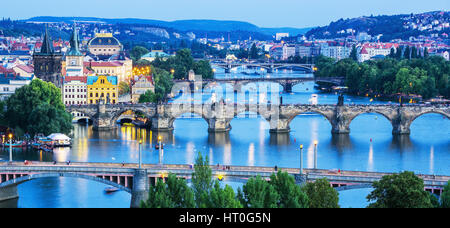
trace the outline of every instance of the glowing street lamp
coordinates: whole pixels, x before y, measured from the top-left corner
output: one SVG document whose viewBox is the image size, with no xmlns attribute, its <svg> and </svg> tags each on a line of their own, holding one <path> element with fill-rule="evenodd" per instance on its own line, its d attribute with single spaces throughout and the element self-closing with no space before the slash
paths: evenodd
<svg viewBox="0 0 450 228">
<path fill-rule="evenodd" d="M 301 144 L 300 147 L 300 175 L 304 174 L 303 173 L 303 144 Z"/>
<path fill-rule="evenodd" d="M 142 164 L 141 159 L 141 147 L 142 141 L 140 138 L 139 143 L 139 169 L 141 169 L 141 162 Z"/>
<path fill-rule="evenodd" d="M 162 147 L 162 136 L 160 136 L 162 135 L 158 136 L 159 146 L 159 164 L 162 165 L 163 154 Z"/>
<path fill-rule="evenodd" d="M 317 146 L 318 142 L 316 139 L 314 142 L 314 169 L 317 169 Z"/>
<path fill-rule="evenodd" d="M 13 136 L 12 133 L 9 133 L 8 138 L 9 136 L 9 162 L 12 163 L 12 140 Z"/>
<path fill-rule="evenodd" d="M 173 69 L 170 70 L 171 74 L 174 74 L 175 70 Z"/>
</svg>

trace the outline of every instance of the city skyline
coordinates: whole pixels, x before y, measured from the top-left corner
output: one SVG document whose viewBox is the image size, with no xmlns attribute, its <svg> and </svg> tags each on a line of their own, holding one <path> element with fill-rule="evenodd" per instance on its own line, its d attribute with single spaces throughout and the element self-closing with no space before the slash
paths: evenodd
<svg viewBox="0 0 450 228">
<path fill-rule="evenodd" d="M 175 0 L 161 2 L 140 0 L 130 0 L 125 3 L 117 0 L 108 1 L 107 5 L 103 0 L 90 1 L 80 0 L 78 4 L 63 3 L 52 0 L 30 1 L 25 8 L 21 2 L 5 2 L 0 10 L 2 17 L 14 19 L 26 19 L 37 16 L 85 17 L 114 18 L 136 18 L 168 21 L 198 19 L 243 21 L 251 23 L 261 27 L 288 27 L 301 28 L 323 26 L 340 19 L 374 15 L 388 15 L 418 13 L 443 10 L 447 12 L 450 8 L 450 2 L 443 0 L 430 0 L 427 5 L 421 5 L 419 0 L 408 1 L 408 5 L 403 1 L 389 1 L 385 0 L 377 1 L 370 4 L 353 0 L 339 1 L 339 2 L 324 0 L 314 2 L 302 1 L 281 0 L 274 4 L 270 1 L 264 0 L 248 0 L 244 2 L 233 0 L 227 1 L 227 4 L 202 0 L 191 1 Z M 66 7 L 67 11 L 62 10 L 54 5 Z M 131 6 L 130 10 L 122 10 L 124 9 Z"/>
</svg>

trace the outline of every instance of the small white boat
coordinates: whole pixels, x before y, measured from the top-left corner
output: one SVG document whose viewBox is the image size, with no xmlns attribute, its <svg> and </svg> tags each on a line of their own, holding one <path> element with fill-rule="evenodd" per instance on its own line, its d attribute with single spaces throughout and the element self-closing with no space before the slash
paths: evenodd
<svg viewBox="0 0 450 228">
<path fill-rule="evenodd" d="M 118 191 L 119 191 L 119 189 L 115 187 L 107 187 L 103 190 L 107 193 L 112 193 Z"/>
</svg>

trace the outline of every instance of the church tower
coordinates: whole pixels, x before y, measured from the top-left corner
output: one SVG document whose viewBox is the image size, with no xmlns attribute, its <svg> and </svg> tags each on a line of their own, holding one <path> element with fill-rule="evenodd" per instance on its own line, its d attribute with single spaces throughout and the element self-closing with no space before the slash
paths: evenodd
<svg viewBox="0 0 450 228">
<path fill-rule="evenodd" d="M 76 26 L 74 22 L 72 35 L 70 41 L 70 50 L 66 53 L 65 57 L 66 63 L 66 76 L 83 76 L 83 71 L 84 65 L 83 67 L 84 55 L 80 52 L 79 47 L 79 39 L 78 32 Z"/>
<path fill-rule="evenodd" d="M 51 41 L 48 30 L 46 25 L 44 37 L 42 45 L 40 52 L 36 52 L 33 54 L 33 58 L 34 72 L 36 77 L 48 82 L 52 82 L 54 84 L 59 88 L 61 88 L 63 78 L 61 74 L 62 64 L 62 54 L 54 51 L 52 39 Z"/>
</svg>

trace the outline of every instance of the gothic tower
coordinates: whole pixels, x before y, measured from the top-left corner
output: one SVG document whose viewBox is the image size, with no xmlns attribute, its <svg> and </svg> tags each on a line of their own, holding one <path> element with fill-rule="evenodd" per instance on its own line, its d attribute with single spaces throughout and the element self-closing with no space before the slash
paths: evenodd
<svg viewBox="0 0 450 228">
<path fill-rule="evenodd" d="M 70 41 L 70 50 L 66 53 L 65 57 L 66 65 L 66 76 L 83 76 L 83 65 L 84 55 L 80 52 L 79 47 L 79 40 L 76 25 L 74 22 L 72 35 Z"/>
<path fill-rule="evenodd" d="M 61 74 L 62 64 L 62 54 L 54 51 L 52 39 L 51 41 L 48 30 L 46 25 L 44 37 L 40 53 L 36 51 L 33 55 L 34 72 L 36 77 L 48 82 L 52 82 L 54 84 L 59 88 L 61 88 L 63 78 Z"/>
</svg>

